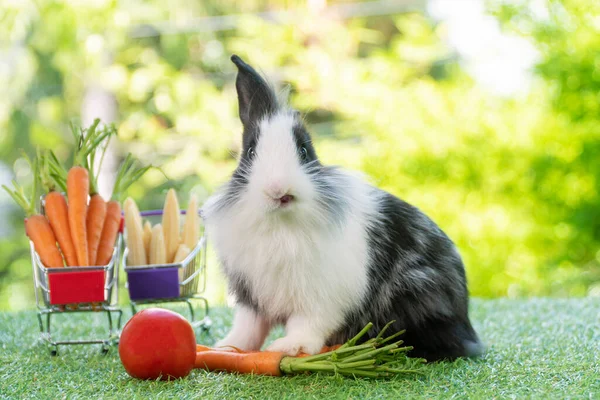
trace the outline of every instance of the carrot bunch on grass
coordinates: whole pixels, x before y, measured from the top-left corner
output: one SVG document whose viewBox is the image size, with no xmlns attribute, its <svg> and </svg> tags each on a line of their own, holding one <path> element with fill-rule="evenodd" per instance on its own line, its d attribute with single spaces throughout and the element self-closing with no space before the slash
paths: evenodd
<svg viewBox="0 0 600 400">
<path fill-rule="evenodd" d="M 215 349 L 197 346 L 195 367 L 211 371 L 223 371 L 236 373 L 275 376 L 290 375 L 308 373 L 321 373 L 374 378 L 391 377 L 404 374 L 422 373 L 422 364 L 426 361 L 418 358 L 409 358 L 406 353 L 413 348 L 409 346 L 401 347 L 403 340 L 396 340 L 404 331 L 383 338 L 384 333 L 394 322 L 394 320 L 385 326 L 376 337 L 359 344 L 359 340 L 373 327 L 372 323 L 367 324 L 356 336 L 340 346 L 335 346 L 331 349 L 324 348 L 322 353 L 310 356 L 291 357 L 279 352 L 245 352 L 234 349 Z"/>
</svg>

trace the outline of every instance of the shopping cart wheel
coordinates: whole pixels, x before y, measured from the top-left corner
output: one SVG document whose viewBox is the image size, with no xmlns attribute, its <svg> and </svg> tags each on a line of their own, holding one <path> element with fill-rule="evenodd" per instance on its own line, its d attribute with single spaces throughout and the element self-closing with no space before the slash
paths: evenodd
<svg viewBox="0 0 600 400">
<path fill-rule="evenodd" d="M 108 347 L 103 345 L 101 349 L 101 353 L 104 355 L 105 355 L 109 352 L 109 348 Z"/>
<path fill-rule="evenodd" d="M 58 349 L 52 349 L 50 350 L 50 354 L 53 358 L 54 357 L 58 355 Z"/>
<path fill-rule="evenodd" d="M 205 316 L 203 320 L 202 329 L 203 332 L 209 332 L 212 325 L 212 319 L 207 316 Z"/>
</svg>

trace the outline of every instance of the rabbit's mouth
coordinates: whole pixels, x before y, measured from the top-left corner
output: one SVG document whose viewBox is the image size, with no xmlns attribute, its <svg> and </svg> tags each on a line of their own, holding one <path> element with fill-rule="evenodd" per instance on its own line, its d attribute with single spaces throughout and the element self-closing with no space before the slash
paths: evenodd
<svg viewBox="0 0 600 400">
<path fill-rule="evenodd" d="M 292 203 L 295 199 L 295 197 L 294 196 L 290 194 L 286 194 L 278 199 L 280 206 L 284 207 Z"/>
<path fill-rule="evenodd" d="M 286 209 L 290 207 L 295 203 L 296 199 L 295 195 L 289 194 L 285 194 L 277 198 L 269 197 L 271 205 L 272 205 L 273 209 Z"/>
</svg>

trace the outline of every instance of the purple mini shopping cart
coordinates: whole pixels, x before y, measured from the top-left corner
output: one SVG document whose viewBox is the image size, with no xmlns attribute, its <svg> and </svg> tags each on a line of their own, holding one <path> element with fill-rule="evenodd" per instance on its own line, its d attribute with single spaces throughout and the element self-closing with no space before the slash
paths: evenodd
<svg viewBox="0 0 600 400">
<path fill-rule="evenodd" d="M 159 265 L 127 266 L 128 249 L 126 248 L 122 258 L 123 268 L 127 275 L 127 287 L 131 303 L 132 313 L 136 313 L 139 305 L 162 303 L 183 302 L 187 304 L 190 312 L 192 325 L 206 331 L 211 327 L 208 302 L 203 295 L 206 287 L 206 255 L 207 243 L 205 235 L 202 233 L 198 243 L 184 260 L 178 263 Z M 162 210 L 141 211 L 141 216 L 153 223 L 159 223 L 162 216 Z M 201 301 L 203 308 L 203 318 L 197 320 L 192 302 Z M 185 215 L 186 213 L 183 209 L 180 214 Z"/>
</svg>

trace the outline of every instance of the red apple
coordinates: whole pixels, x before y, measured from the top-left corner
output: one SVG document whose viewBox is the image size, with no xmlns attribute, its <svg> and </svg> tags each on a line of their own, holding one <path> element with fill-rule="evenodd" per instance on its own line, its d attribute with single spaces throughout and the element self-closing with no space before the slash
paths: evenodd
<svg viewBox="0 0 600 400">
<path fill-rule="evenodd" d="M 194 366 L 196 351 L 196 341 L 194 332 L 190 323 L 178 313 L 169 310 L 158 308 L 148 308 L 137 313 L 127 322 L 122 331 L 119 342 L 119 353 L 121 361 L 127 373 L 133 377 L 141 379 L 155 379 L 159 378 L 164 380 L 184 377 L 188 375 Z"/>
</svg>

